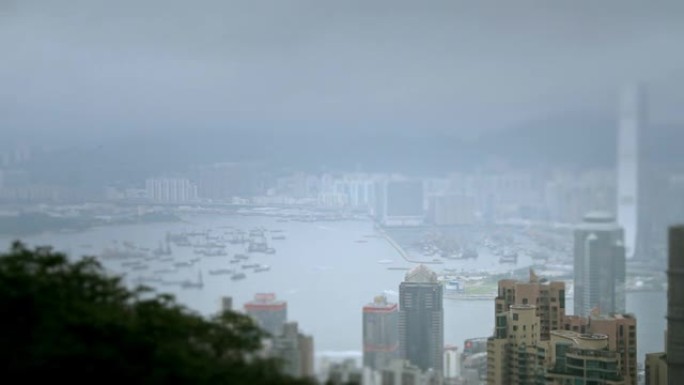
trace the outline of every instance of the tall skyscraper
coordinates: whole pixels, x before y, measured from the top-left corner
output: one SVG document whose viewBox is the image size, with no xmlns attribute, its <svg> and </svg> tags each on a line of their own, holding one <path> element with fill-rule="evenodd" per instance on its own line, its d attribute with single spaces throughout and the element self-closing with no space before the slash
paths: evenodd
<svg viewBox="0 0 684 385">
<path fill-rule="evenodd" d="M 668 379 L 669 384 L 680 384 L 684 383 L 684 226 L 674 226 L 669 229 L 669 252 L 668 275 L 668 300 L 666 352 Z"/>
<path fill-rule="evenodd" d="M 407 273 L 404 282 L 400 283 L 399 342 L 401 357 L 409 361 L 422 370 L 432 369 L 440 373 L 443 372 L 444 323 L 443 318 L 443 298 L 442 285 L 438 282 L 436 274 L 423 264 L 417 266 Z"/>
<path fill-rule="evenodd" d="M 610 213 L 594 212 L 585 215 L 583 223 L 576 227 L 574 233 L 574 315 L 589 316 L 595 307 L 602 313 L 625 313 L 625 283 L 626 267 L 623 229 L 615 221 L 614 217 Z"/>
<path fill-rule="evenodd" d="M 623 89 L 620 96 L 620 104 L 617 155 L 617 190 L 618 194 L 617 205 L 617 214 L 618 222 L 624 228 L 625 247 L 628 258 L 637 256 L 639 245 L 639 232 L 641 225 L 641 215 L 642 194 L 640 181 L 642 177 L 640 145 L 641 132 L 646 121 L 645 99 L 643 89 L 638 85 L 630 85 Z"/>
<path fill-rule="evenodd" d="M 376 296 L 373 302 L 363 307 L 363 362 L 364 366 L 377 370 L 381 370 L 388 365 L 392 359 L 398 358 L 399 348 L 398 325 L 399 314 L 397 304 L 388 302 L 386 296 Z"/>
<path fill-rule="evenodd" d="M 271 293 L 260 293 L 255 295 L 254 299 L 244 305 L 246 313 L 254 319 L 262 329 L 274 336 L 279 336 L 282 332 L 287 319 L 287 303 L 284 301 L 277 300 L 275 294 Z"/>
</svg>

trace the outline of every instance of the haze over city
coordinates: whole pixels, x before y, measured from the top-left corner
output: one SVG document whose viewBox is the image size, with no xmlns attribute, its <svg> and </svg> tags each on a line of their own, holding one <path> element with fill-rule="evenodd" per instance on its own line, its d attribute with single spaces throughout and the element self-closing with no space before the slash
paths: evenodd
<svg viewBox="0 0 684 385">
<path fill-rule="evenodd" d="M 0 0 L 0 247 L 0 283 L 12 288 L 12 264 L 29 253 L 12 242 L 20 241 L 28 247 L 51 246 L 74 263 L 82 256 L 94 256 L 107 276 L 120 276 L 126 289 L 146 284 L 206 318 L 223 309 L 269 332 L 250 353 L 282 361 L 271 383 L 289 379 L 323 383 L 404 384 L 401 375 L 411 375 L 415 384 L 552 384 L 600 378 L 602 384 L 661 384 L 681 378 L 684 357 L 674 349 L 684 343 L 684 326 L 675 322 L 680 300 L 672 286 L 682 254 L 678 224 L 684 223 L 684 49 L 684 3 L 677 1 L 429 1 L 204 1 Z M 600 355 L 602 372 L 578 375 L 573 365 L 593 366 Z M 532 366 L 515 365 L 537 354 L 544 358 Z"/>
</svg>

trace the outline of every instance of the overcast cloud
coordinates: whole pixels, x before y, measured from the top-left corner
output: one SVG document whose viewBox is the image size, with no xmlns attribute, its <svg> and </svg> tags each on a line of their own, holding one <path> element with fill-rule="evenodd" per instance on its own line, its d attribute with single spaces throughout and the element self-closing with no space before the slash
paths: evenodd
<svg viewBox="0 0 684 385">
<path fill-rule="evenodd" d="M 677 120 L 677 101 L 682 99 L 684 56 L 684 2 L 680 1 L 430 1 L 196 1 L 0 0 L 0 109 L 6 129 L 95 135 L 132 133 L 141 130 L 187 130 L 203 127 L 339 130 L 343 128 L 415 132 L 437 130 L 460 134 L 515 126 L 567 111 L 604 112 L 612 108 L 618 85 L 634 79 L 650 82 L 656 88 L 657 120 Z"/>
</svg>

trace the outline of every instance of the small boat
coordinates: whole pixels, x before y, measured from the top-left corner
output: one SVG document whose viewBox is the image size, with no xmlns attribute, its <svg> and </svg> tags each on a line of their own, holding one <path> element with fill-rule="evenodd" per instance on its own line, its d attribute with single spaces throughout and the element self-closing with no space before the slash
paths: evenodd
<svg viewBox="0 0 684 385">
<path fill-rule="evenodd" d="M 179 267 L 188 267 L 192 265 L 192 263 L 190 262 L 177 262 L 179 263 L 174 263 L 174 266 Z"/>
<path fill-rule="evenodd" d="M 264 251 L 268 254 L 275 254 L 276 252 L 277 251 L 273 248 L 268 248 Z"/>
<path fill-rule="evenodd" d="M 245 264 L 247 265 L 242 265 L 243 270 L 244 269 L 255 268 L 257 268 L 261 266 L 258 264 Z"/>
<path fill-rule="evenodd" d="M 273 240 L 285 240 L 286 238 L 286 236 L 284 235 L 274 235 L 270 238 Z"/>
<path fill-rule="evenodd" d="M 232 275 L 231 279 L 234 280 L 240 280 L 246 278 L 246 275 L 243 273 L 237 273 L 233 275 Z"/>
<path fill-rule="evenodd" d="M 249 256 L 245 254 L 235 254 L 234 257 L 237 260 L 245 260 L 249 259 Z"/>
<path fill-rule="evenodd" d="M 147 270 L 148 268 L 148 266 L 146 265 L 137 265 L 132 267 L 131 266 L 131 270 L 138 271 L 143 270 Z"/>
<path fill-rule="evenodd" d="M 231 265 L 232 264 L 235 264 L 240 262 L 240 260 L 234 259 L 232 260 L 230 260 Z"/>
<path fill-rule="evenodd" d="M 229 269 L 212 269 L 214 270 L 209 270 L 209 274 L 212 275 L 219 275 L 232 274 L 233 272 L 233 270 Z"/>
<path fill-rule="evenodd" d="M 270 266 L 266 265 L 263 265 L 258 267 L 253 271 L 257 273 L 260 272 L 268 271 L 270 270 Z"/>
</svg>

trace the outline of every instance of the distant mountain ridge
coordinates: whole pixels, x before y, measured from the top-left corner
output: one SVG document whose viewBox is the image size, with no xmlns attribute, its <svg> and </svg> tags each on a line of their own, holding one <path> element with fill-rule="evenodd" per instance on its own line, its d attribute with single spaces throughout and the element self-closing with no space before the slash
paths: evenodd
<svg viewBox="0 0 684 385">
<path fill-rule="evenodd" d="M 615 121 L 609 119 L 565 116 L 502 131 L 485 133 L 477 139 L 465 140 L 452 135 L 423 133 L 390 135 L 374 133 L 322 132 L 245 131 L 239 132 L 226 132 L 211 130 L 161 136 L 150 133 L 109 142 L 95 147 L 66 149 L 38 155 L 28 167 L 38 181 L 75 186 L 99 185 L 113 181 L 141 180 L 150 175 L 186 170 L 193 166 L 215 162 L 248 160 L 262 162 L 266 168 L 277 170 L 283 168 L 313 172 L 325 170 L 380 172 L 396 172 L 420 175 L 440 175 L 457 170 L 474 170 L 494 161 L 516 168 L 563 167 L 581 168 L 614 167 L 616 155 L 617 130 Z M 684 164 L 684 152 L 680 150 L 684 140 L 684 126 L 648 127 L 643 138 L 644 151 L 648 159 L 655 164 L 676 163 Z"/>
</svg>

